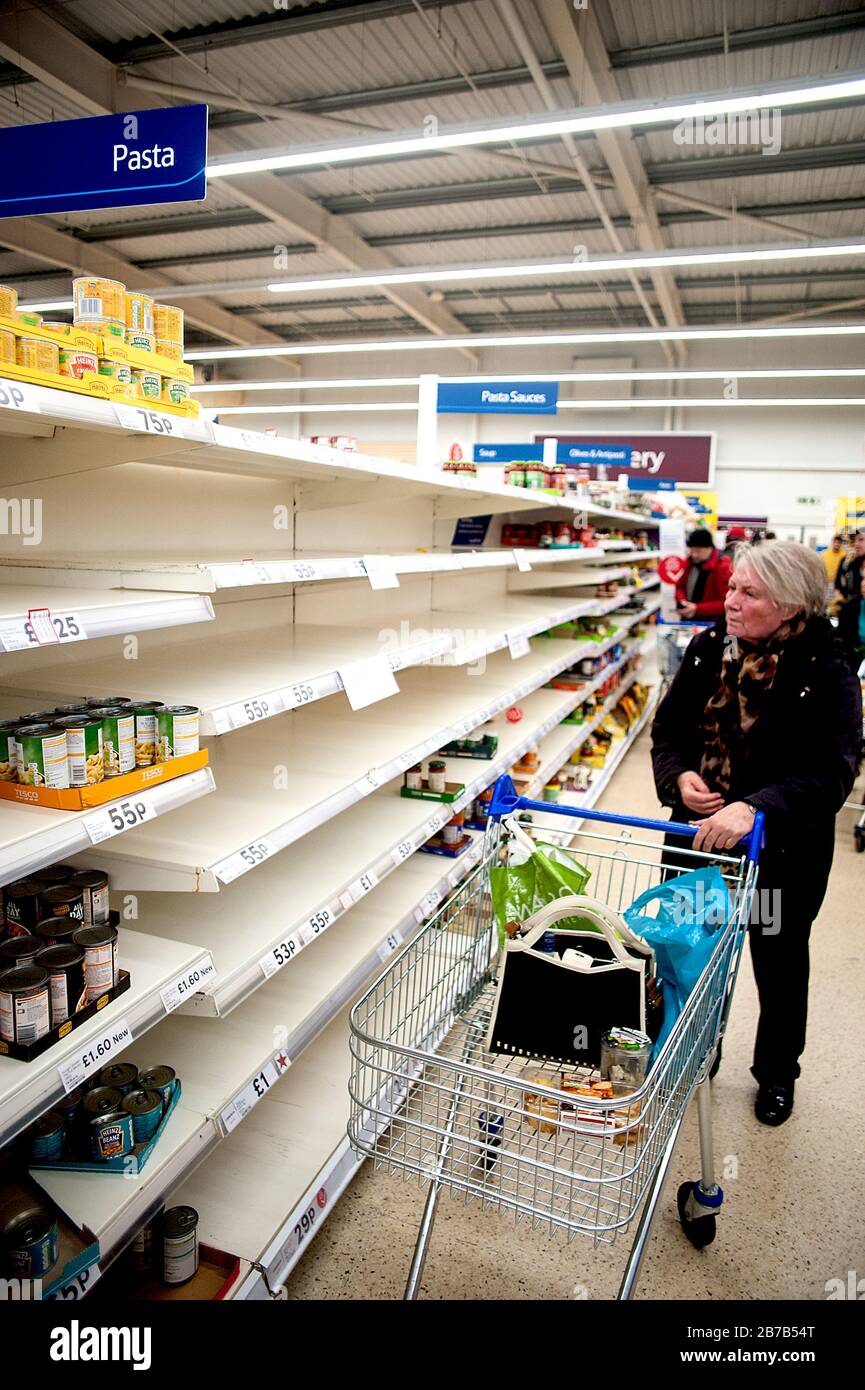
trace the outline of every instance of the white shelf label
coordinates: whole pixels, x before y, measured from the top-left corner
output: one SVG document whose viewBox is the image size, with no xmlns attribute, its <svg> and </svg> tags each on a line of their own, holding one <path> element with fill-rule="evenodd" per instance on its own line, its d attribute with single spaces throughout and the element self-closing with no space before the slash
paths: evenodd
<svg viewBox="0 0 865 1390">
<path fill-rule="evenodd" d="M 58 1072 L 65 1091 L 69 1093 L 89 1078 L 95 1075 L 112 1055 L 126 1048 L 132 1042 L 132 1034 L 127 1018 L 121 1018 L 106 1028 L 88 1045 L 81 1044 L 69 1061 L 58 1068 Z"/>
<path fill-rule="evenodd" d="M 228 857 L 213 867 L 213 873 L 223 884 L 228 884 L 243 874 L 256 867 L 277 851 L 266 837 L 261 837 Z"/>
<path fill-rule="evenodd" d="M 266 979 L 268 979 L 291 960 L 303 947 L 303 943 L 298 941 L 293 937 L 288 937 L 260 959 L 259 965 Z"/>
<path fill-rule="evenodd" d="M 306 944 L 329 927 L 335 918 L 328 908 L 322 908 L 310 917 L 301 932 L 302 938 Z"/>
<path fill-rule="evenodd" d="M 285 703 L 280 693 L 274 693 L 248 700 L 231 706 L 220 712 L 219 722 L 227 721 L 228 726 L 235 729 L 266 719 L 285 710 Z"/>
<path fill-rule="evenodd" d="M 78 1273 L 69 1281 L 45 1296 L 50 1301 L 78 1301 L 88 1294 L 100 1277 L 101 1271 L 98 1263 L 94 1263 Z"/>
<path fill-rule="evenodd" d="M 404 840 L 391 851 L 391 859 L 395 867 L 397 867 L 407 860 L 414 853 L 414 846 L 411 840 Z"/>
<path fill-rule="evenodd" d="M 425 896 L 419 905 L 415 908 L 414 913 L 416 920 L 420 922 L 429 917 L 435 912 L 441 900 L 441 896 L 438 891 L 434 890 Z"/>
<path fill-rule="evenodd" d="M 352 902 L 357 902 L 374 888 L 378 885 L 379 880 L 374 870 L 370 869 L 364 873 L 350 885 L 347 891 Z"/>
<path fill-rule="evenodd" d="M 306 582 L 314 580 L 318 574 L 318 566 L 307 562 L 291 562 L 281 567 L 285 579 L 297 582 Z"/>
<path fill-rule="evenodd" d="M 216 972 L 212 957 L 209 952 L 204 960 L 194 967 L 180 975 L 161 991 L 161 997 L 166 1013 L 171 1013 L 195 993 L 201 991 L 215 979 Z"/>
<path fill-rule="evenodd" d="M 386 658 L 382 655 L 355 662 L 339 669 L 338 673 L 352 709 L 359 710 L 379 701 L 399 693 L 399 687 Z"/>
<path fill-rule="evenodd" d="M 116 404 L 114 408 L 115 417 L 122 428 L 138 432 L 142 431 L 159 436 L 183 437 L 180 427 L 180 417 L 174 417 L 150 408 Z"/>
<path fill-rule="evenodd" d="M 357 781 L 354 785 L 355 790 L 362 796 L 369 795 L 380 787 L 382 782 L 375 769 L 371 769 L 365 776 Z"/>
<path fill-rule="evenodd" d="M 275 1060 L 271 1059 L 234 1098 L 232 1102 L 221 1112 L 221 1119 L 227 1133 L 231 1133 L 260 1100 L 266 1095 L 270 1088 L 280 1077 Z"/>
<path fill-rule="evenodd" d="M 124 832 L 156 817 L 157 813 L 152 797 L 148 797 L 146 793 L 142 793 L 137 796 L 108 806 L 85 817 L 84 824 L 92 844 L 97 844 L 120 833 Z"/>
<path fill-rule="evenodd" d="M 382 963 L 399 948 L 403 941 L 402 935 L 398 927 L 384 939 L 377 949 L 377 953 Z"/>
<path fill-rule="evenodd" d="M 425 830 L 425 838 L 435 835 L 443 826 L 449 817 L 440 812 L 436 812 L 428 819 Z"/>
<path fill-rule="evenodd" d="M 508 635 L 508 642 L 511 658 L 515 660 L 527 655 L 531 651 L 529 637 L 524 634 L 513 633 Z"/>
<path fill-rule="evenodd" d="M 370 586 L 373 590 L 377 590 L 400 587 L 399 579 L 394 570 L 392 557 L 381 555 L 365 555 L 362 560 Z"/>
<path fill-rule="evenodd" d="M 523 549 L 513 549 L 513 555 L 519 571 L 524 573 L 531 572 L 532 567 Z"/>
<path fill-rule="evenodd" d="M 279 570 L 250 559 L 243 559 L 240 564 L 240 572 L 243 577 L 241 581 L 244 585 L 269 584 L 276 582 L 279 575 Z"/>
<path fill-rule="evenodd" d="M 33 387 L 24 383 L 14 382 L 8 379 L 2 379 L 0 383 L 0 408 L 12 409 L 35 413 L 40 413 L 37 397 Z"/>
<path fill-rule="evenodd" d="M 202 418 L 197 419 L 184 417 L 177 417 L 177 423 L 182 437 L 207 443 L 214 443 L 215 435 L 213 425 L 209 420 Z"/>
<path fill-rule="evenodd" d="M 315 683 L 301 682 L 281 691 L 285 709 L 291 707 L 296 708 L 315 701 L 321 696 Z"/>
<path fill-rule="evenodd" d="M 80 615 L 74 612 L 64 611 L 54 614 L 47 608 L 30 609 L 27 615 L 0 621 L 0 639 L 6 651 L 24 650 L 43 645 L 53 645 L 87 640 L 88 634 Z"/>
</svg>

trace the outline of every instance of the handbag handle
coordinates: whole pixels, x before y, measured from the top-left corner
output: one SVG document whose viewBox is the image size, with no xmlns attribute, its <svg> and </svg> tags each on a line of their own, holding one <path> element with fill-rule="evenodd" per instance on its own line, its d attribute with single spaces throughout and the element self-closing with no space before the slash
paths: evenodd
<svg viewBox="0 0 865 1390">
<path fill-rule="evenodd" d="M 575 894 L 555 899 L 550 903 L 541 908 L 524 923 L 524 929 L 533 930 L 539 928 L 545 930 L 558 921 L 568 917 L 579 916 L 587 918 L 597 925 L 618 961 L 623 965 L 633 968 L 636 964 L 645 965 L 645 957 L 641 956 L 638 961 L 629 953 L 604 913 L 596 911 L 593 901 Z"/>
<path fill-rule="evenodd" d="M 579 895 L 574 900 L 584 906 L 588 910 L 604 918 L 615 932 L 619 934 L 626 944 L 630 944 L 642 954 L 654 960 L 654 952 L 650 944 L 630 927 L 624 919 L 606 904 L 585 895 Z"/>
</svg>

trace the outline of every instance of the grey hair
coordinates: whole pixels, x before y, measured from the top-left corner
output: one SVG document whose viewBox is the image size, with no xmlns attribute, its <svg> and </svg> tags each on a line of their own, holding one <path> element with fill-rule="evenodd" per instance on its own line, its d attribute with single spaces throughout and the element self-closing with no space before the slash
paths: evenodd
<svg viewBox="0 0 865 1390">
<path fill-rule="evenodd" d="M 827 580 L 826 572 L 821 560 L 814 550 L 798 542 L 786 540 L 771 540 L 752 545 L 738 545 L 734 554 L 734 570 L 746 565 L 765 586 L 771 598 L 780 608 L 809 616 L 825 612 Z"/>
</svg>

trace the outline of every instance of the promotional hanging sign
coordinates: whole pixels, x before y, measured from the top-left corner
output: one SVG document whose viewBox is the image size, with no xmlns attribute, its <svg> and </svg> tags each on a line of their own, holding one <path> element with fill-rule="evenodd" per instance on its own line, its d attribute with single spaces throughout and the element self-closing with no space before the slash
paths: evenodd
<svg viewBox="0 0 865 1390">
<path fill-rule="evenodd" d="M 44 123 L 11 126 L 0 129 L 0 217 L 30 216 L 38 214 L 203 200 L 206 196 L 207 105 L 197 104 Z"/>
<path fill-rule="evenodd" d="M 590 468 L 600 466 L 617 469 L 629 469 L 631 465 L 632 447 L 629 443 L 619 442 L 614 443 L 577 440 L 572 437 L 565 441 L 559 440 L 556 453 L 556 462 L 583 468 Z"/>
<path fill-rule="evenodd" d="M 437 413 L 508 414 L 556 414 L 559 383 L 549 381 L 487 382 L 481 380 L 466 382 L 438 382 Z"/>
<path fill-rule="evenodd" d="M 560 449 L 564 446 L 584 448 L 613 448 L 624 451 L 621 461 L 623 467 L 650 478 L 674 479 L 679 485 L 712 487 L 714 477 L 714 434 L 678 432 L 639 434 L 629 431 L 627 435 L 608 432 L 593 434 L 591 444 L 587 445 L 583 435 L 556 433 Z M 593 477 L 599 464 L 610 467 L 612 461 L 607 458 L 563 459 L 560 452 L 559 460 L 588 468 Z M 537 443 L 548 435 L 535 433 L 534 438 Z"/>
</svg>

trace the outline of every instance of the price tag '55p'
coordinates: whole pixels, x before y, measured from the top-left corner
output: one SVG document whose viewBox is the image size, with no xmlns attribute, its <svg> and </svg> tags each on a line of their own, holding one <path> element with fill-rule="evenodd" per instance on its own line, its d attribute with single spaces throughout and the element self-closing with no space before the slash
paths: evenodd
<svg viewBox="0 0 865 1390">
<path fill-rule="evenodd" d="M 97 844 L 115 835 L 135 827 L 156 816 L 157 812 L 152 800 L 142 793 L 137 797 L 113 804 L 85 818 L 85 827 L 92 843 Z"/>
</svg>

